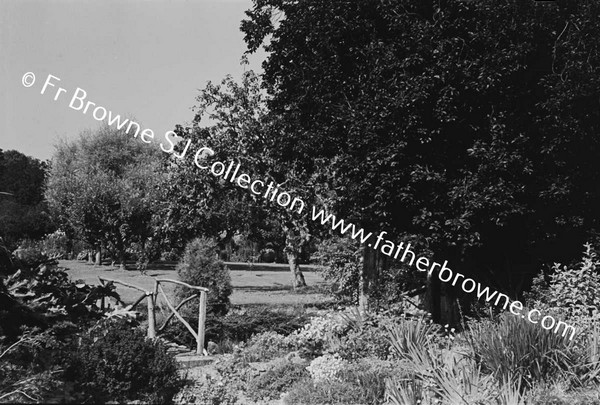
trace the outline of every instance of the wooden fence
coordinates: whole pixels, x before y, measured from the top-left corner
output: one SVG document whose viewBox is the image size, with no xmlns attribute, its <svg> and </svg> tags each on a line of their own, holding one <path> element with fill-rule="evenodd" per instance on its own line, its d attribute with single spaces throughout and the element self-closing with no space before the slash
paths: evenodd
<svg viewBox="0 0 600 405">
<path fill-rule="evenodd" d="M 207 296 L 208 289 L 203 287 L 193 286 L 180 281 L 169 279 L 154 279 L 154 291 L 148 291 L 138 286 L 118 280 L 98 277 L 103 286 L 107 281 L 140 291 L 143 293 L 132 305 L 127 306 L 127 309 L 131 310 L 146 298 L 147 302 L 148 324 L 148 338 L 156 338 L 157 334 L 163 331 L 171 319 L 175 316 L 181 322 L 182 322 L 194 337 L 197 343 L 196 354 L 205 354 L 204 346 Z M 170 283 L 178 284 L 197 291 L 196 293 L 190 296 L 185 299 L 175 307 L 169 300 L 161 284 Z M 187 321 L 180 315 L 178 311 L 182 306 L 195 298 L 199 298 L 198 325 L 196 332 Z M 155 313 L 156 304 L 159 291 L 171 312 L 169 316 L 157 332 Z M 105 296 L 101 301 L 101 308 L 104 309 L 105 303 Z"/>
</svg>

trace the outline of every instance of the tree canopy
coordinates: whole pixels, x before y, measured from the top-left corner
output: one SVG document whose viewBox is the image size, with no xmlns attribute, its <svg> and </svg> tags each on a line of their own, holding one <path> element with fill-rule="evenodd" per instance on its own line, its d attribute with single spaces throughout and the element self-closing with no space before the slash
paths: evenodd
<svg viewBox="0 0 600 405">
<path fill-rule="evenodd" d="M 599 71 L 600 3 L 590 0 L 546 3 L 526 0 L 478 1 L 367 0 L 358 2 L 256 0 L 242 26 L 250 53 L 264 43 L 269 55 L 263 66 L 272 124 L 280 127 L 272 146 L 279 162 L 307 174 L 317 173 L 328 187 L 335 211 L 370 229 L 386 229 L 400 239 L 408 239 L 450 261 L 465 274 L 476 274 L 478 279 L 518 295 L 541 264 L 574 259 L 584 239 L 598 228 L 600 217 L 600 188 L 592 181 L 600 175 L 598 128 L 600 124 Z"/>
<path fill-rule="evenodd" d="M 0 199 L 0 236 L 4 239 L 7 246 L 14 249 L 18 240 L 25 238 L 36 239 L 52 231 L 54 226 L 47 212 L 47 206 L 43 200 L 45 179 L 48 168 L 47 163 L 13 150 L 5 151 L 0 150 Z"/>
<path fill-rule="evenodd" d="M 94 247 L 108 249 L 124 263 L 126 250 L 134 244 L 143 254 L 153 241 L 153 221 L 160 210 L 160 188 L 164 177 L 160 164 L 163 153 L 157 149 L 129 136 L 122 130 L 117 130 L 106 125 L 94 133 L 83 133 L 79 140 L 72 142 L 64 142 L 57 146 L 47 185 L 46 197 L 60 224 Z"/>
</svg>

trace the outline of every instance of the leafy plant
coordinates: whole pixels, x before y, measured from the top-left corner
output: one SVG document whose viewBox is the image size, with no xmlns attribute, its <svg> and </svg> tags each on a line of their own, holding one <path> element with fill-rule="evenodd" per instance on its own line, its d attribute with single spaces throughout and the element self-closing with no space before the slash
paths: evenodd
<svg viewBox="0 0 600 405">
<path fill-rule="evenodd" d="M 216 379 L 207 374 L 206 380 L 202 381 L 194 381 L 194 383 L 183 388 L 175 397 L 173 402 L 177 405 L 197 404 L 200 405 L 234 405 L 237 401 L 237 395 L 219 378 Z"/>
<path fill-rule="evenodd" d="M 265 372 L 258 375 L 252 378 L 246 383 L 245 390 L 247 396 L 254 401 L 263 401 L 267 400 L 278 399 L 284 391 L 290 387 L 295 382 L 304 378 L 308 375 L 304 364 L 295 363 L 283 360 L 275 363 L 273 367 Z"/>
<path fill-rule="evenodd" d="M 285 397 L 284 402 L 289 405 L 296 404 L 309 405 L 332 404 L 382 404 L 385 398 L 385 381 L 393 375 L 392 367 L 380 368 L 365 361 L 349 364 L 345 370 L 341 370 L 336 374 L 336 378 L 329 378 L 318 382 L 313 379 L 304 379 L 295 383 Z"/>
<path fill-rule="evenodd" d="M 230 304 L 229 297 L 232 292 L 231 278 L 228 270 L 222 262 L 216 258 L 217 248 L 217 244 L 213 241 L 207 238 L 197 238 L 190 242 L 186 247 L 184 255 L 181 262 L 177 266 L 178 275 L 180 280 L 191 285 L 204 287 L 209 289 L 207 300 L 207 311 L 216 315 L 225 315 L 229 309 Z M 186 298 L 190 295 L 189 289 L 179 285 L 176 290 L 176 296 L 180 301 Z"/>
<path fill-rule="evenodd" d="M 159 340 L 147 340 L 144 332 L 138 329 L 131 329 L 124 320 L 107 320 L 100 323 L 83 336 L 77 349 L 73 354 L 66 367 L 65 377 L 67 381 L 73 382 L 82 401 L 106 402 L 111 401 L 141 400 L 157 403 L 170 403 L 173 397 L 184 384 L 178 374 L 177 365 L 172 355 L 168 354 L 165 346 Z"/>
<path fill-rule="evenodd" d="M 487 372 L 493 373 L 499 381 L 511 381 L 516 374 L 522 376 L 524 384 L 529 387 L 535 382 L 567 378 L 576 368 L 581 358 L 581 353 L 576 343 L 561 336 L 510 314 L 502 314 L 497 322 L 487 320 L 472 325 L 468 335 L 468 341 L 476 358 Z"/>
</svg>

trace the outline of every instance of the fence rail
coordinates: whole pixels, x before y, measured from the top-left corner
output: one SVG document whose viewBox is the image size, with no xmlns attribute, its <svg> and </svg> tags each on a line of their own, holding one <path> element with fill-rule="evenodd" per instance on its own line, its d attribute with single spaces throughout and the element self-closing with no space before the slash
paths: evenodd
<svg viewBox="0 0 600 405">
<path fill-rule="evenodd" d="M 162 332 L 170 320 L 175 317 L 186 326 L 189 331 L 194 337 L 197 343 L 196 354 L 205 354 L 204 346 L 205 334 L 206 310 L 208 288 L 195 286 L 176 280 L 168 279 L 154 279 L 155 284 L 153 291 L 149 291 L 141 287 L 118 280 L 101 277 L 97 277 L 102 285 L 106 283 L 113 283 L 137 290 L 143 293 L 135 302 L 126 308 L 132 311 L 145 297 L 147 301 L 148 325 L 148 338 L 157 338 L 155 310 L 159 291 L 171 312 L 169 316 L 158 330 L 158 333 Z M 175 307 L 170 301 L 161 284 L 170 283 L 178 284 L 196 291 L 194 294 L 185 299 Z M 198 316 L 198 329 L 194 330 L 191 326 L 181 315 L 178 311 L 182 306 L 196 298 L 199 298 Z M 101 308 L 104 309 L 105 305 L 105 297 L 101 298 Z"/>
</svg>

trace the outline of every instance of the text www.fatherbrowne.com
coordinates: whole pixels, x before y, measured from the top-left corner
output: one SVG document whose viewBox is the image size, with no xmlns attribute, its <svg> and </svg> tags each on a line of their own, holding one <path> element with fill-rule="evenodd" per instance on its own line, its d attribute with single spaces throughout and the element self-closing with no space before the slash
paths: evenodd
<svg viewBox="0 0 600 405">
<path fill-rule="evenodd" d="M 382 238 L 388 232 L 382 231 L 377 237 L 374 246 L 367 244 L 374 249 L 379 249 L 384 254 L 395 259 L 402 253 L 400 261 L 404 263 L 407 259 L 410 266 L 416 265 L 417 271 L 426 272 L 430 277 L 435 269 L 439 268 L 437 275 L 441 281 L 455 286 L 460 282 L 461 289 L 467 293 L 476 292 L 478 300 L 484 298 L 486 303 L 495 299 L 494 305 L 498 306 L 503 299 L 503 310 L 508 307 L 511 313 L 536 324 L 540 324 L 545 330 L 553 330 L 555 334 L 561 331 L 564 338 L 570 331 L 569 340 L 573 339 L 576 333 L 574 327 L 562 321 L 557 321 L 551 316 L 547 315 L 540 319 L 541 312 L 535 308 L 523 314 L 523 305 L 519 300 L 511 301 L 508 296 L 484 286 L 470 278 L 466 278 L 463 274 L 451 270 L 448 266 L 448 260 L 441 264 L 430 260 L 426 257 L 416 257 L 415 253 L 410 250 L 412 244 L 402 242 L 397 245 L 393 242 Z M 319 221 L 323 225 L 329 223 L 333 231 L 338 230 L 342 234 L 349 232 L 350 237 L 364 244 L 372 238 L 372 232 L 366 234 L 363 228 L 357 228 L 353 223 L 345 223 L 343 219 L 337 220 L 334 214 L 327 214 L 322 210 L 318 211 L 313 205 L 312 220 Z"/>
<path fill-rule="evenodd" d="M 495 298 L 494 305 L 498 306 L 502 299 L 504 311 L 508 306 L 511 313 L 536 324 L 540 324 L 545 329 L 558 333 L 562 330 L 563 337 L 570 333 L 570 341 L 577 334 L 574 327 L 561 321 L 557 322 L 552 316 L 545 316 L 540 320 L 541 312 L 536 309 L 523 313 L 523 304 L 515 299 L 512 303 L 507 295 L 493 291 L 470 278 L 466 278 L 463 274 L 451 271 L 446 260 L 442 265 L 425 257 L 417 257 L 410 249 L 412 244 L 402 242 L 397 245 L 393 242 L 382 237 L 388 232 L 383 231 L 378 235 L 373 246 L 369 243 L 374 235 L 370 232 L 366 234 L 364 230 L 335 216 L 313 206 L 311 219 L 325 225 L 330 223 L 331 229 L 339 232 L 343 235 L 349 233 L 350 237 L 374 249 L 378 249 L 384 254 L 395 259 L 402 253 L 400 259 L 403 263 L 408 259 L 409 266 L 416 264 L 417 271 L 426 272 L 430 276 L 439 267 L 438 276 L 441 281 L 455 286 L 460 282 L 461 289 L 468 293 L 476 292 L 478 299 L 484 298 L 486 302 L 490 302 Z M 217 161 L 211 165 L 205 164 L 204 157 L 216 155 L 214 151 L 207 147 L 200 147 L 194 155 L 194 163 L 199 169 L 208 170 L 215 176 L 222 178 L 250 191 L 254 194 L 298 214 L 304 214 L 305 204 L 301 198 L 295 197 L 282 190 L 272 181 L 268 183 L 258 179 L 252 179 L 248 174 L 239 173 L 240 163 L 235 166 L 234 162 L 225 163 Z M 88 110 L 96 121 L 105 121 L 110 125 L 115 125 L 119 130 L 126 127 L 125 133 L 128 134 L 133 130 L 134 137 L 140 136 L 143 143 L 151 143 L 155 133 L 149 128 L 141 129 L 139 124 L 128 119 L 123 119 L 109 110 L 87 99 L 87 92 L 78 87 L 70 98 L 69 108 L 87 115 Z M 174 131 L 167 131 L 164 135 L 167 147 L 160 143 L 160 147 L 163 152 L 170 153 L 176 158 L 183 159 L 186 155 L 191 143 L 190 139 L 179 154 L 175 154 Z M 56 86 L 61 79 L 49 73 L 39 93 L 43 94 L 55 87 L 53 100 L 57 101 L 64 94 L 69 93 L 65 88 Z M 27 71 L 22 78 L 23 86 L 29 88 L 35 83 L 35 74 Z"/>
</svg>

